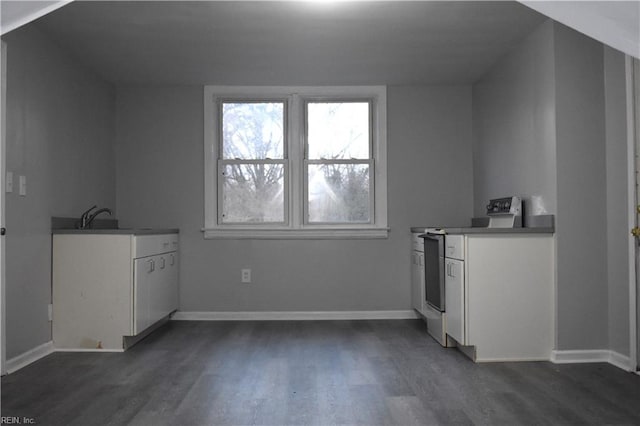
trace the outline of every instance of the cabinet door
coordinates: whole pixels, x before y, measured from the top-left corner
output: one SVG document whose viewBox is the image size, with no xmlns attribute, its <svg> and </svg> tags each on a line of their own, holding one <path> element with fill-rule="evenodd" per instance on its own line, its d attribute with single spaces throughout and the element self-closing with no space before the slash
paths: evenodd
<svg viewBox="0 0 640 426">
<path fill-rule="evenodd" d="M 445 262 L 445 296 L 446 318 L 446 324 L 445 329 L 447 334 L 461 344 L 466 344 L 464 311 L 464 262 L 457 260 L 447 258 Z"/>
<path fill-rule="evenodd" d="M 178 272 L 179 271 L 178 252 L 168 253 L 168 263 L 167 280 L 165 296 L 165 304 L 164 304 L 166 315 L 178 309 L 178 297 L 179 299 L 178 281 L 179 277 Z"/>
<path fill-rule="evenodd" d="M 165 310 L 165 296 L 168 279 L 167 280 L 168 270 L 167 254 L 156 256 L 156 269 L 154 278 L 150 286 L 150 324 L 154 323 L 162 318 L 166 315 Z"/>
<path fill-rule="evenodd" d="M 136 259 L 134 265 L 134 327 L 133 334 L 137 335 L 151 325 L 151 288 L 156 275 L 156 259 L 153 257 Z"/>
<path fill-rule="evenodd" d="M 414 251 L 412 253 L 411 277 L 412 295 L 412 305 L 414 309 L 421 313 L 423 312 L 423 305 L 425 300 L 424 293 L 424 254 L 420 252 Z"/>
<path fill-rule="evenodd" d="M 178 258 L 177 253 L 168 253 L 160 256 L 160 261 L 159 275 L 157 280 L 154 284 L 153 290 L 152 300 L 154 300 L 154 315 L 153 320 L 156 321 L 168 315 L 172 312 L 177 309 L 178 299 L 178 289 L 177 285 L 178 275 Z"/>
<path fill-rule="evenodd" d="M 150 286 L 150 323 L 152 324 L 168 315 L 178 308 L 178 289 L 177 285 L 178 277 L 178 262 L 177 253 L 168 253 L 156 256 L 156 265 L 155 276 Z"/>
</svg>

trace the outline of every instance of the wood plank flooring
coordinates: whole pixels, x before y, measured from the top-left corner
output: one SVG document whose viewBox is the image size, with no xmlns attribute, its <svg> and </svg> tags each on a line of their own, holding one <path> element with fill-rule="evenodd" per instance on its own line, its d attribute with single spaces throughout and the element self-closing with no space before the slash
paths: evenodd
<svg viewBox="0 0 640 426">
<path fill-rule="evenodd" d="M 442 348 L 427 335 L 424 324 L 417 320 L 394 321 L 170 322 L 125 353 L 55 353 L 2 379 L 2 416 L 24 416 L 41 425 L 467 425 L 531 425 L 640 424 L 640 377 L 606 364 L 555 365 L 547 362 L 474 364 L 457 350 Z"/>
</svg>

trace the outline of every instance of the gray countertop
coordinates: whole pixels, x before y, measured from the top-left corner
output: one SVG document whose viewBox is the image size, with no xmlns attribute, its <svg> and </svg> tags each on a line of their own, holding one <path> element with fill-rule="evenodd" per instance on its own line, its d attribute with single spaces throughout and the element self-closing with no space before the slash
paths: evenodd
<svg viewBox="0 0 640 426">
<path fill-rule="evenodd" d="M 457 227 L 435 226 L 411 227 L 411 232 L 423 232 L 427 228 L 441 228 L 445 230 L 447 234 L 539 234 L 551 234 L 555 233 L 555 215 L 536 215 L 523 217 L 522 222 L 526 225 L 525 227 L 505 228 L 488 228 L 490 221 L 489 217 L 477 217 L 471 219 L 472 227 Z"/>
<path fill-rule="evenodd" d="M 447 234 L 541 234 L 539 233 L 548 234 L 552 234 L 556 230 L 552 227 L 543 227 L 521 228 L 498 228 L 476 227 L 460 227 L 456 228 L 452 227 L 445 227 L 444 229 Z M 427 227 L 411 227 L 411 232 L 423 232 Z"/>
<path fill-rule="evenodd" d="M 79 220 L 78 218 L 57 217 L 52 217 L 51 222 L 52 234 L 60 234 L 89 235 L 97 234 L 108 235 L 146 235 L 169 234 L 179 233 L 179 230 L 174 228 L 166 229 L 160 228 L 156 229 L 152 228 L 120 228 L 118 224 L 118 220 L 113 218 L 98 218 L 93 221 L 91 229 L 80 230 L 75 228 Z"/>
<path fill-rule="evenodd" d="M 64 234 L 87 235 L 103 234 L 112 235 L 145 235 L 168 234 L 179 233 L 179 230 L 174 228 L 166 229 L 138 228 L 124 229 L 117 228 L 119 229 L 87 229 L 83 230 L 75 229 L 53 229 L 51 234 Z"/>
</svg>

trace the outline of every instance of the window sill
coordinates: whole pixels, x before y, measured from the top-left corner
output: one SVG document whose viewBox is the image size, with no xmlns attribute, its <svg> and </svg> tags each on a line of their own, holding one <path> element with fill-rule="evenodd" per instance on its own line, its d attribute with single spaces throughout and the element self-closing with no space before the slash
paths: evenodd
<svg viewBox="0 0 640 426">
<path fill-rule="evenodd" d="M 384 239 L 388 238 L 389 228 L 367 227 L 369 228 L 312 228 L 296 229 L 284 228 L 258 229 L 254 228 L 248 229 L 228 228 L 202 229 L 205 239 L 277 239 L 282 240 L 291 239 L 357 239 Z"/>
</svg>

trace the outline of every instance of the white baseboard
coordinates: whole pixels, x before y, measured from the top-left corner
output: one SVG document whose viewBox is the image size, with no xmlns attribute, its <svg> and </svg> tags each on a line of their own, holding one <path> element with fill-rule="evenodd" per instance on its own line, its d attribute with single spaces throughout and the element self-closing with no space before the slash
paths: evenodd
<svg viewBox="0 0 640 426">
<path fill-rule="evenodd" d="M 54 352 L 53 342 L 50 341 L 25 352 L 24 353 L 6 361 L 6 373 L 9 374 L 14 372 L 46 356 Z"/>
<path fill-rule="evenodd" d="M 634 371 L 636 367 L 632 368 L 630 358 L 617 352 L 603 349 L 604 350 L 574 350 L 552 351 L 551 357 L 551 361 L 558 364 L 569 363 L 585 363 L 606 362 L 626 371 Z"/>
<path fill-rule="evenodd" d="M 283 320 L 365 320 L 414 319 L 419 318 L 418 314 L 413 310 L 395 310 L 391 311 L 257 311 L 235 312 L 220 311 L 214 312 L 200 312 L 178 311 L 173 315 L 172 320 L 176 320 L 233 321 L 241 321 L 245 320 L 252 321 Z"/>
<path fill-rule="evenodd" d="M 125 351 L 125 349 L 107 349 L 87 348 L 55 348 L 53 352 L 71 352 L 94 353 L 121 353 Z"/>
<path fill-rule="evenodd" d="M 124 352 L 124 349 L 96 349 L 74 348 L 55 348 L 52 340 L 49 342 L 45 343 L 11 359 L 6 361 L 6 371 L 2 372 L 2 374 L 11 374 L 48 355 L 55 352 Z"/>
<path fill-rule="evenodd" d="M 631 361 L 630 357 L 626 356 L 614 351 L 610 351 L 610 357 L 608 362 L 613 365 L 617 367 L 626 371 L 632 371 L 636 368 L 632 368 Z"/>
</svg>

